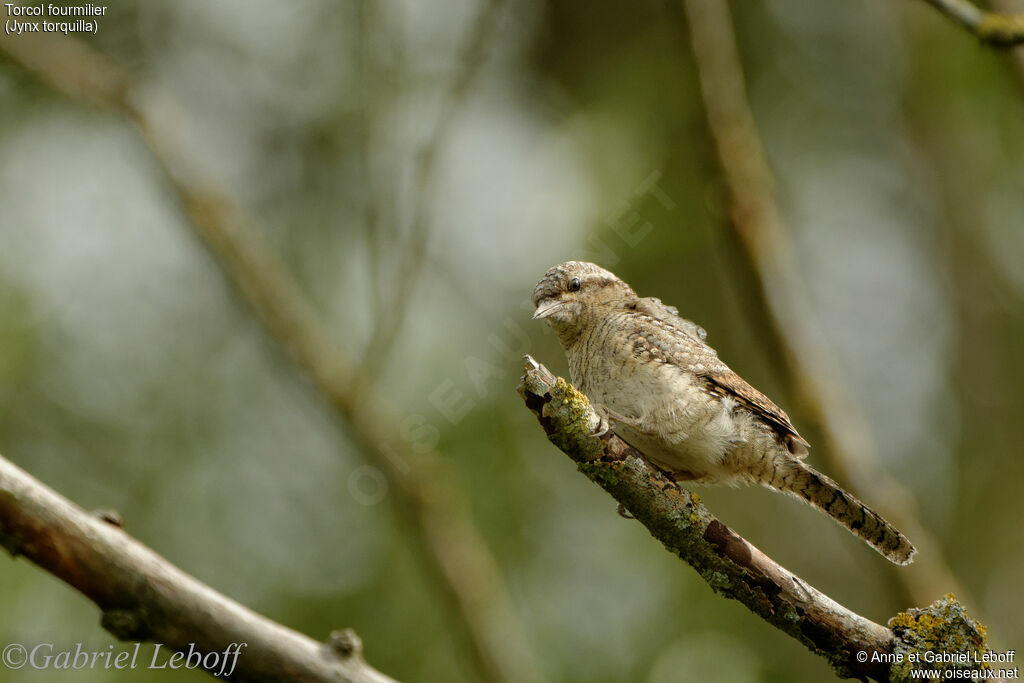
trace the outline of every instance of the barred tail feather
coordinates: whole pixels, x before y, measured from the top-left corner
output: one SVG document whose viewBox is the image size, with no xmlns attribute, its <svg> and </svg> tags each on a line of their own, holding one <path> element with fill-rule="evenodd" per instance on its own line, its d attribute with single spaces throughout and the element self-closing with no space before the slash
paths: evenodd
<svg viewBox="0 0 1024 683">
<path fill-rule="evenodd" d="M 843 489 L 831 479 L 797 460 L 787 460 L 784 467 L 777 465 L 774 476 L 767 483 L 770 487 L 792 494 L 824 512 L 864 541 L 889 560 L 898 565 L 909 565 L 913 560 L 916 550 L 909 540 L 896 528 L 854 496 Z"/>
</svg>

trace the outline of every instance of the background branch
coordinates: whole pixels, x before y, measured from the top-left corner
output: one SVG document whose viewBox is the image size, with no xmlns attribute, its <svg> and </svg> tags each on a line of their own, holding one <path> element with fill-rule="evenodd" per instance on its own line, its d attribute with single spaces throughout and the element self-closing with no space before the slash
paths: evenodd
<svg viewBox="0 0 1024 683">
<path fill-rule="evenodd" d="M 0 52 L 70 98 L 119 112 L 133 121 L 186 212 L 189 222 L 247 305 L 331 407 L 367 460 L 384 473 L 389 483 L 388 500 L 404 523 L 427 578 L 445 600 L 454 641 L 465 651 L 480 681 L 538 681 L 526 641 L 497 565 L 472 522 L 467 503 L 446 463 L 433 451 L 418 453 L 392 436 L 399 421 L 385 409 L 360 371 L 339 352 L 303 294 L 232 197 L 193 170 L 159 120 L 160 109 L 145 106 L 155 98 L 142 99 L 132 74 L 78 40 L 51 34 L 0 38 Z"/>
<path fill-rule="evenodd" d="M 951 595 L 926 609 L 896 614 L 892 621 L 895 632 L 847 609 L 785 569 L 713 516 L 695 495 L 679 487 L 612 431 L 595 437 L 600 420 L 583 394 L 528 356 L 518 390 L 526 405 L 538 418 L 550 441 L 577 463 L 579 470 L 609 493 L 658 540 L 697 571 L 716 593 L 744 604 L 752 612 L 800 642 L 812 652 L 826 658 L 839 677 L 870 677 L 878 681 L 911 681 L 909 668 L 894 668 L 884 655 L 900 653 L 906 662 L 910 653 L 933 648 L 948 652 L 984 649 L 983 627 L 969 619 Z M 937 630 L 924 634 L 925 624 Z"/>
<path fill-rule="evenodd" d="M 944 562 L 939 541 L 918 521 L 912 494 L 883 470 L 865 416 L 843 387 L 828 351 L 808 329 L 809 313 L 791 239 L 774 199 L 772 174 L 751 112 L 728 4 L 717 0 L 683 0 L 707 121 L 730 196 L 730 225 L 737 238 L 742 263 L 750 271 L 761 310 L 766 312 L 771 345 L 780 355 L 784 378 L 797 402 L 822 437 L 823 450 L 814 452 L 824 458 L 837 479 L 858 492 L 871 492 L 871 504 L 910 538 L 919 551 L 915 564 L 908 568 L 890 569 L 895 581 L 902 583 L 912 600 L 922 605 L 938 593 L 953 590 L 962 593 L 951 569 Z"/>
<path fill-rule="evenodd" d="M 377 306 L 374 327 L 364 353 L 363 367 L 368 379 L 375 378 L 385 366 L 407 315 L 415 285 L 426 261 L 429 236 L 429 199 L 436 187 L 438 154 L 448 140 L 460 109 L 464 104 L 471 87 L 486 60 L 488 49 L 492 45 L 505 0 L 487 0 L 467 31 L 457 55 L 456 73 L 442 97 L 440 110 L 429 138 L 416 155 L 413 208 L 409 238 L 399 251 L 392 296 L 390 300 Z"/>
<path fill-rule="evenodd" d="M 245 643 L 230 681 L 273 681 L 369 683 L 394 682 L 364 662 L 359 639 L 351 630 L 333 632 L 327 644 L 316 642 L 299 633 L 267 619 L 238 604 L 191 577 L 125 533 L 121 528 L 87 513 L 0 456 L 0 543 L 14 556 L 21 555 L 82 593 L 102 610 L 102 627 L 122 640 L 156 642 L 183 653 L 193 644 L 201 653 L 223 653 L 236 643 Z"/>
<path fill-rule="evenodd" d="M 998 47 L 1006 47 L 1024 44 L 1024 15 L 1003 14 L 982 10 L 967 0 L 924 0 L 975 35 L 984 43 Z"/>
</svg>

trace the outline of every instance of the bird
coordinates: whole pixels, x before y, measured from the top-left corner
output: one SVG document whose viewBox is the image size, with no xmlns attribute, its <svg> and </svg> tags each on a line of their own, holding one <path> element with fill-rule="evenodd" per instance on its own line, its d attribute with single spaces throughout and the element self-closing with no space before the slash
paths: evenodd
<svg viewBox="0 0 1024 683">
<path fill-rule="evenodd" d="M 552 326 L 567 356 L 571 383 L 588 397 L 603 423 L 677 482 L 726 486 L 759 485 L 791 495 L 824 512 L 894 564 L 911 564 L 917 549 L 896 527 L 825 475 L 804 462 L 810 447 L 781 408 L 728 367 L 706 341 L 706 330 L 679 315 L 677 309 L 651 297 L 639 297 L 628 284 L 604 268 L 586 261 L 568 261 L 550 268 L 540 279 L 533 292 L 534 317 Z"/>
</svg>

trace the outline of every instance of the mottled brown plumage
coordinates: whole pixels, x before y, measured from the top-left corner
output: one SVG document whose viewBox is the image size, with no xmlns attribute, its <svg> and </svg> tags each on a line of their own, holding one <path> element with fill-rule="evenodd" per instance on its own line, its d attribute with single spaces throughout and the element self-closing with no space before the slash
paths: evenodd
<svg viewBox="0 0 1024 683">
<path fill-rule="evenodd" d="M 899 531 L 827 477 L 801 462 L 809 447 L 784 411 L 722 362 L 713 348 L 705 343 L 705 331 L 656 298 L 640 298 L 626 283 L 593 263 L 571 261 L 552 267 L 534 289 L 535 318 L 543 318 L 554 328 L 566 352 L 573 384 L 586 394 L 615 432 L 678 480 L 706 484 L 759 484 L 795 495 L 831 516 L 896 564 L 908 564 L 916 550 Z"/>
</svg>

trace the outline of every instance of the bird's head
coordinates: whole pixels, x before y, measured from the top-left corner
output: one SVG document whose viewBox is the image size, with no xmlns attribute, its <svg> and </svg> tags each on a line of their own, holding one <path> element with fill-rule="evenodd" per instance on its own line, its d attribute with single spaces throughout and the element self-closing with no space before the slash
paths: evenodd
<svg viewBox="0 0 1024 683">
<path fill-rule="evenodd" d="M 563 337 L 565 332 L 582 327 L 595 314 L 599 314 L 604 308 L 637 298 L 635 293 L 627 284 L 610 272 L 590 262 L 569 261 L 550 268 L 536 285 L 533 296 L 533 302 L 536 308 L 533 318 L 546 320 Z"/>
</svg>

